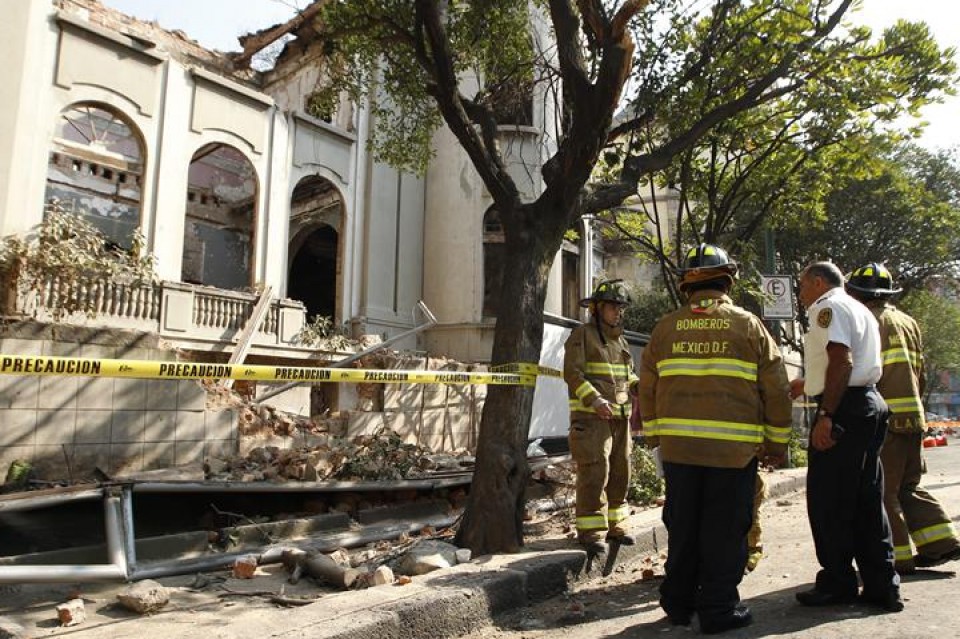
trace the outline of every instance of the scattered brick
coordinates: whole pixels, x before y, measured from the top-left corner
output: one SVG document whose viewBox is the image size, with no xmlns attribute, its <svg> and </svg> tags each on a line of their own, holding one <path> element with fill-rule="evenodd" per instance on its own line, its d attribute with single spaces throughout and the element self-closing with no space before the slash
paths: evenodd
<svg viewBox="0 0 960 639">
<path fill-rule="evenodd" d="M 55 607 L 60 625 L 65 627 L 78 625 L 86 622 L 86 614 L 84 602 L 81 598 L 75 598 Z"/>
<path fill-rule="evenodd" d="M 257 556 L 253 555 L 246 555 L 235 559 L 233 566 L 233 577 L 240 579 L 252 579 L 255 575 L 258 564 Z"/>
</svg>

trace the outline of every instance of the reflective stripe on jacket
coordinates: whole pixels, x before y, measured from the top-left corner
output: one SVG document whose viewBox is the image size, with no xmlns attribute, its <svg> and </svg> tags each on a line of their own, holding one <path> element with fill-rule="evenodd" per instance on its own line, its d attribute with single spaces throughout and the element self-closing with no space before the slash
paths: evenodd
<svg viewBox="0 0 960 639">
<path fill-rule="evenodd" d="M 914 319 L 885 300 L 872 300 L 866 304 L 877 318 L 880 330 L 883 367 L 882 376 L 877 388 L 890 408 L 891 414 L 888 429 L 892 432 L 922 432 L 925 428 L 924 410 L 921 399 L 924 389 L 925 379 L 922 350 L 922 337 L 919 327 Z"/>
<path fill-rule="evenodd" d="M 632 357 L 621 331 L 604 328 L 602 338 L 596 322 L 592 321 L 573 329 L 565 344 L 564 359 L 564 377 L 568 387 L 569 408 L 571 412 L 571 420 L 595 418 L 596 412 L 592 405 L 598 396 L 610 403 L 616 418 L 630 418 L 632 403 L 627 393 L 638 379 L 634 369 Z"/>
<path fill-rule="evenodd" d="M 772 453 L 783 453 L 789 439 L 792 422 L 792 404 L 788 394 L 788 384 L 780 350 L 759 319 L 733 304 L 729 297 L 717 291 L 703 290 L 692 293 L 689 304 L 662 318 L 655 327 L 641 357 L 639 397 L 645 435 L 661 448 L 661 457 L 664 461 L 705 466 L 743 468 L 755 455 L 761 443 Z"/>
</svg>

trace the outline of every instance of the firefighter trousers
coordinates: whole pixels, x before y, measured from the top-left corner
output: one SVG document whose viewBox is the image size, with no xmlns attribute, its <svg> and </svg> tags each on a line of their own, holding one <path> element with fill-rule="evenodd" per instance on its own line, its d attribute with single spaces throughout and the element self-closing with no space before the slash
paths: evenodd
<svg viewBox="0 0 960 639">
<path fill-rule="evenodd" d="M 922 432 L 900 433 L 887 432 L 881 454 L 885 480 L 884 503 L 892 531 L 897 571 L 910 572 L 915 568 L 911 539 L 918 555 L 927 559 L 934 560 L 960 547 L 956 532 L 951 521 L 937 500 L 927 491 L 919 486 L 922 472 Z"/>
<path fill-rule="evenodd" d="M 628 514 L 626 498 L 630 479 L 630 457 L 632 445 L 628 422 L 626 418 L 606 420 L 596 419 L 572 421 L 569 434 L 569 445 L 572 457 L 576 464 L 576 505 L 575 510 L 578 539 L 580 543 L 603 541 L 606 536 L 616 537 L 627 534 L 622 525 Z"/>
</svg>

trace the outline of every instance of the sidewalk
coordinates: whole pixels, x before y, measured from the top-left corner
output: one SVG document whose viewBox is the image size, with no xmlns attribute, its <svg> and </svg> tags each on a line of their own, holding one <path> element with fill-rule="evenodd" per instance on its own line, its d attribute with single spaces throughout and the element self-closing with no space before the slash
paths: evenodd
<svg viewBox="0 0 960 639">
<path fill-rule="evenodd" d="M 255 606 L 251 598 L 225 603 L 214 596 L 188 592 L 184 587 L 194 578 L 164 579 L 163 584 L 182 586 L 166 608 L 153 616 L 139 617 L 113 608 L 110 588 L 88 608 L 104 605 L 103 612 L 79 627 L 61 628 L 55 624 L 54 602 L 44 614 L 45 623 L 36 621 L 37 610 L 3 614 L 26 627 L 30 637 L 67 636 L 88 639 L 128 638 L 147 639 L 256 639 L 311 636 L 320 639 L 370 639 L 377 636 L 392 639 L 436 639 L 458 637 L 490 624 L 495 616 L 565 592 L 575 583 L 599 577 L 602 566 L 593 566 L 586 572 L 586 554 L 565 538 L 536 540 L 525 553 L 475 558 L 472 562 L 418 577 L 406 585 L 390 585 L 324 596 L 315 603 L 303 607 L 283 609 L 264 603 Z M 660 507 L 635 513 L 629 520 L 629 529 L 637 535 L 638 544 L 620 547 L 619 566 L 666 548 L 666 533 L 661 522 Z M 803 489 L 805 468 L 765 473 L 769 500 Z"/>
</svg>

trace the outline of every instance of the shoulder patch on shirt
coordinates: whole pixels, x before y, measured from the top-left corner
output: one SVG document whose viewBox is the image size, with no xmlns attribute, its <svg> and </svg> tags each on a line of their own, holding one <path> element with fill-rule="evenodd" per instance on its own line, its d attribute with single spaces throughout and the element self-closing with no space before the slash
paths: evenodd
<svg viewBox="0 0 960 639">
<path fill-rule="evenodd" d="M 827 328 L 831 324 L 832 318 L 833 313 L 831 308 L 824 308 L 818 313 L 817 318 L 817 325 L 822 328 Z"/>
</svg>

